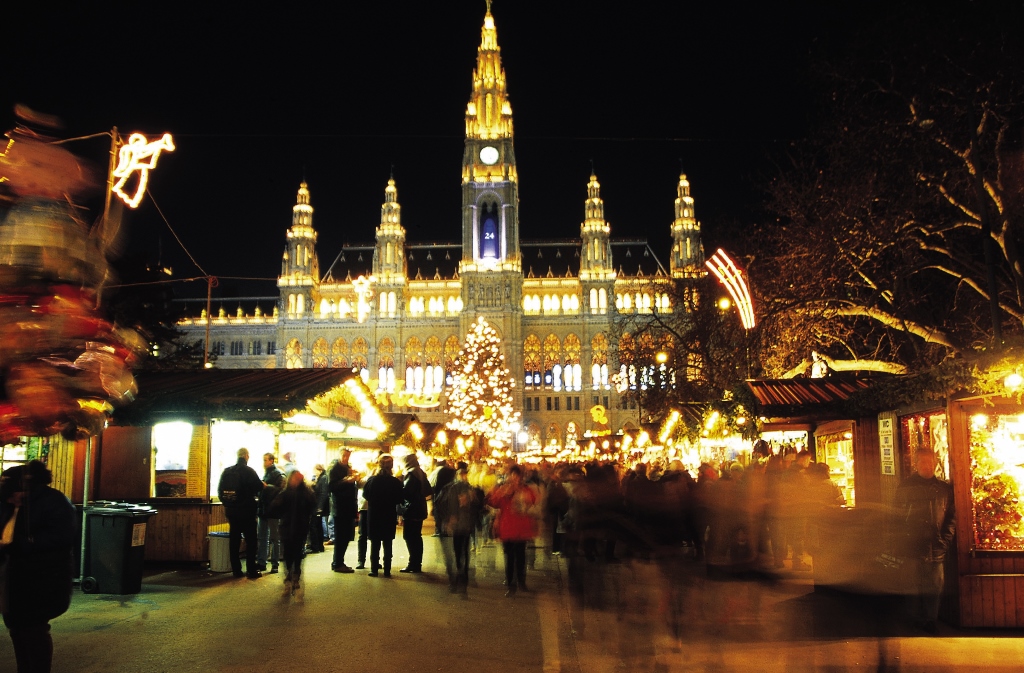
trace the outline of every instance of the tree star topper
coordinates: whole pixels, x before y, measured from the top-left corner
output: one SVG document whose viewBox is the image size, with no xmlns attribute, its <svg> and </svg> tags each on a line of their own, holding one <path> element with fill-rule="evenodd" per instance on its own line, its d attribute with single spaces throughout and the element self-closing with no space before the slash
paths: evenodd
<svg viewBox="0 0 1024 673">
<path fill-rule="evenodd" d="M 144 193 L 148 180 L 149 171 L 155 167 L 162 151 L 171 151 L 175 149 L 171 135 L 167 132 L 158 140 L 149 142 L 143 134 L 133 133 L 129 138 L 128 142 L 120 148 L 118 166 L 113 170 L 113 174 L 118 180 L 112 187 L 112 191 L 118 195 L 125 203 L 133 209 L 137 207 Z M 139 172 L 133 195 L 129 196 L 124 189 L 125 185 L 135 172 Z"/>
</svg>

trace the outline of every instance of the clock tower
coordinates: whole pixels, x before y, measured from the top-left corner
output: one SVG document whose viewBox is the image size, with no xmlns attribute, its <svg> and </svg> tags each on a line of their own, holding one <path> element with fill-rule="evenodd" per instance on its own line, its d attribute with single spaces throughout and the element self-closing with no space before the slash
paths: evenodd
<svg viewBox="0 0 1024 673">
<path fill-rule="evenodd" d="M 488 0 L 473 78 L 472 92 L 466 110 L 466 131 L 462 175 L 462 257 L 459 268 L 463 306 L 461 331 L 464 336 L 477 315 L 482 315 L 498 330 L 505 344 L 522 343 L 522 262 L 519 241 L 518 202 L 518 181 L 513 142 L 512 112 L 506 89 L 506 83 L 494 20 Z M 506 363 L 513 372 L 521 371 L 522 349 L 507 348 Z"/>
</svg>

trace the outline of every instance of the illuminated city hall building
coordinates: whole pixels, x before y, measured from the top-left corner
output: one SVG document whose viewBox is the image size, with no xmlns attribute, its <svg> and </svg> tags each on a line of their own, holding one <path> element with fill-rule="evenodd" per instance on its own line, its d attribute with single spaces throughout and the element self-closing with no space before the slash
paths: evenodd
<svg viewBox="0 0 1024 673">
<path fill-rule="evenodd" d="M 276 306 L 232 313 L 221 308 L 209 324 L 209 340 L 217 368 L 351 368 L 358 370 L 388 411 L 415 413 L 422 422 L 443 422 L 444 396 L 462 340 L 476 316 L 483 316 L 501 334 L 507 365 L 516 378 L 515 399 L 529 440 L 519 449 L 570 450 L 599 430 L 613 432 L 638 426 L 638 409 L 620 400 L 612 379 L 619 370 L 615 346 L 616 322 L 630 313 L 670 312 L 671 280 L 703 275 L 704 257 L 687 176 L 679 176 L 667 269 L 644 240 L 612 240 L 596 176 L 589 177 L 579 240 L 525 241 L 520 239 L 518 185 L 512 114 L 493 16 L 486 12 L 471 94 L 467 107 L 462 180 L 461 242 L 420 244 L 406 240 L 397 185 L 393 179 L 387 182 L 375 244 L 345 245 L 322 275 L 318 260 L 311 194 L 305 182 L 300 185 L 282 260 Z M 206 312 L 201 317 L 183 320 L 180 326 L 193 340 L 206 340 Z M 644 385 L 643 373 L 624 366 L 623 371 L 631 386 Z"/>
</svg>

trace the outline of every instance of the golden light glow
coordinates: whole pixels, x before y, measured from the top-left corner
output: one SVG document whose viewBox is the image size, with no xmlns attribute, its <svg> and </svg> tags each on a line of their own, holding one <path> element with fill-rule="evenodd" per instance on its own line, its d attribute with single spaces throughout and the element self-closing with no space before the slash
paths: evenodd
<svg viewBox="0 0 1024 673">
<path fill-rule="evenodd" d="M 755 319 L 749 290 L 741 271 L 722 249 L 718 249 L 705 264 L 725 287 L 736 303 L 742 326 L 748 330 L 755 326 Z"/>
<path fill-rule="evenodd" d="M 1007 376 L 1003 383 L 1008 390 L 1014 391 L 1020 388 L 1024 385 L 1024 378 L 1021 374 L 1014 372 Z"/>
<path fill-rule="evenodd" d="M 161 151 L 171 151 L 175 149 L 171 135 L 166 133 L 158 140 L 149 143 L 145 136 L 135 132 L 129 138 L 128 142 L 120 148 L 118 165 L 113 171 L 112 176 L 118 179 L 111 189 L 116 194 L 128 205 L 133 209 L 137 207 L 145 191 L 148 181 L 149 171 L 156 167 Z M 130 195 L 123 189 L 134 173 L 138 173 L 134 194 Z"/>
</svg>

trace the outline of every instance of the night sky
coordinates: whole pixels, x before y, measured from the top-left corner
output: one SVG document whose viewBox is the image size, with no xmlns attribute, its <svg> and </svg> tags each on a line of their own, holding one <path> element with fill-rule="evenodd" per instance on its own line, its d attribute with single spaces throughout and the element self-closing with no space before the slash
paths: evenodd
<svg viewBox="0 0 1024 673">
<path fill-rule="evenodd" d="M 12 127 L 14 101 L 65 119 L 65 137 L 96 133 L 117 126 L 120 132 L 173 133 L 177 150 L 163 156 L 149 188 L 169 222 L 207 274 L 275 279 L 299 182 L 305 177 L 310 187 L 322 269 L 328 266 L 344 242 L 372 242 L 386 183 L 393 166 L 408 241 L 459 240 L 464 117 L 485 7 L 484 0 L 446 0 L 437 2 L 311 3 L 279 3 L 269 13 L 244 3 L 79 3 L 74 9 L 29 2 L 4 18 L 4 71 L 0 96 L 0 122 Z M 770 156 L 806 132 L 811 100 L 808 84 L 809 54 L 825 45 L 839 49 L 867 5 L 696 3 L 496 0 L 493 8 L 513 112 L 523 239 L 578 237 L 592 160 L 600 182 L 613 237 L 649 236 L 656 253 L 666 257 L 679 166 L 689 175 L 709 253 L 757 217 L 760 178 L 771 170 Z M 127 252 L 157 254 L 180 276 L 198 275 L 148 198 L 128 219 Z M 73 143 L 75 151 L 105 167 L 108 140 Z M 199 284 L 182 284 L 181 295 L 202 294 Z"/>
</svg>

